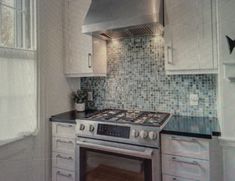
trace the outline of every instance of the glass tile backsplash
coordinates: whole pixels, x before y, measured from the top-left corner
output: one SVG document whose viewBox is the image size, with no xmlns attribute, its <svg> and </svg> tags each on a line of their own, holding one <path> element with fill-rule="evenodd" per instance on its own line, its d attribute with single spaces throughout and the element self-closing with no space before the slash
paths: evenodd
<svg viewBox="0 0 235 181">
<path fill-rule="evenodd" d="M 109 108 L 129 109 L 151 111 L 161 111 L 170 112 L 179 115 L 217 117 L 216 104 L 216 100 L 217 75 L 166 75 L 164 67 L 163 41 L 163 37 L 155 37 L 147 36 L 145 37 L 131 38 L 120 40 L 109 41 L 107 45 L 108 52 L 107 72 L 107 77 L 97 77 L 81 78 L 81 88 L 91 90 L 93 91 L 95 105 L 98 109 Z M 199 102 L 198 106 L 191 106 L 189 98 L 191 94 L 198 94 L 199 98 Z"/>
</svg>

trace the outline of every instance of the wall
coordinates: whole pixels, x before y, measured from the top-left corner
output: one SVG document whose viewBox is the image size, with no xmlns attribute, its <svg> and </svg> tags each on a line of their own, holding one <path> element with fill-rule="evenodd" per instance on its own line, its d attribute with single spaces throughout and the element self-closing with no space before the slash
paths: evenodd
<svg viewBox="0 0 235 181">
<path fill-rule="evenodd" d="M 106 78 L 81 78 L 81 88 L 86 89 L 93 90 L 95 104 L 99 109 L 106 108 L 135 109 L 153 111 L 164 111 L 182 115 L 199 116 L 217 116 L 216 105 L 216 92 L 217 80 L 216 75 L 187 75 L 167 76 L 164 69 L 163 42 L 164 44 L 162 37 L 140 37 L 136 38 L 132 38 L 116 41 L 109 42 L 107 46 L 108 58 L 108 73 Z M 189 97 L 191 93 L 195 93 L 199 95 L 199 106 L 190 106 Z"/>
<path fill-rule="evenodd" d="M 40 78 L 41 83 L 40 87 L 41 99 L 41 112 L 39 125 L 40 129 L 38 134 L 16 142 L 0 147 L 0 181 L 50 181 L 50 162 L 51 164 L 50 155 L 50 128 L 48 119 L 51 115 L 69 110 L 70 110 L 70 101 L 69 99 L 71 91 L 68 81 L 64 78 L 63 71 L 63 29 L 62 25 L 63 5 L 62 7 L 63 0 L 38 0 L 39 8 L 39 50 Z"/>
<path fill-rule="evenodd" d="M 223 0 L 219 2 L 219 28 L 220 40 L 219 38 L 220 44 L 220 64 L 219 89 L 221 105 L 221 109 L 222 129 L 222 134 L 221 143 L 223 147 L 224 163 L 224 181 L 234 181 L 235 175 L 234 171 L 235 169 L 235 110 L 234 112 L 235 104 L 235 83 L 232 83 L 227 80 L 224 75 L 224 67 L 223 62 L 227 61 L 231 61 L 235 62 L 235 51 L 230 55 L 227 41 L 225 35 L 229 36 L 233 39 L 235 39 L 235 10 L 234 12 L 235 6 L 235 0 Z"/>
</svg>

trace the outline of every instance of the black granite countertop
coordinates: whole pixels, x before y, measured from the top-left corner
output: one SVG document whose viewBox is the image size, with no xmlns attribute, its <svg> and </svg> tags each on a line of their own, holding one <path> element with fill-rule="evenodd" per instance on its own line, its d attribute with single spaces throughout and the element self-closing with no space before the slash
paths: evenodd
<svg viewBox="0 0 235 181">
<path fill-rule="evenodd" d="M 220 125 L 219 127 L 218 118 L 201 117 L 179 116 L 175 115 L 171 117 L 169 121 L 166 125 L 161 132 L 162 133 L 167 134 L 171 134 L 185 136 L 195 137 L 202 138 L 206 138 L 211 139 L 213 135 L 214 136 L 221 136 Z M 77 119 L 81 119 L 86 118 L 90 116 L 96 112 L 96 110 L 90 110 L 83 112 L 71 111 L 55 115 L 50 118 L 50 121 L 55 122 L 68 123 L 72 124 L 76 124 L 75 120 Z"/>
<path fill-rule="evenodd" d="M 161 133 L 168 134 L 172 134 L 177 135 L 194 137 L 203 138 L 207 138 L 211 139 L 213 135 L 214 136 L 221 136 L 220 125 L 219 127 L 218 119 L 216 118 L 202 117 L 179 116 L 172 116 L 168 123 L 167 124 L 163 129 Z"/>
<path fill-rule="evenodd" d="M 86 118 L 90 116 L 96 112 L 96 110 L 89 110 L 82 112 L 78 112 L 74 110 L 72 111 L 71 111 L 55 115 L 51 116 L 50 121 L 53 122 L 68 123 L 72 124 L 76 124 L 76 119 L 81 119 Z"/>
</svg>

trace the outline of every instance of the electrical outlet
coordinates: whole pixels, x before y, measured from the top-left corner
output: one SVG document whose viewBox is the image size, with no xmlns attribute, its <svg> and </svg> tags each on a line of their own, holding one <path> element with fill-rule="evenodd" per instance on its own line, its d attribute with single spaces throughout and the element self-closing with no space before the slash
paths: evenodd
<svg viewBox="0 0 235 181">
<path fill-rule="evenodd" d="M 88 93 L 88 101 L 93 101 L 93 93 L 94 92 L 90 91 Z"/>
<path fill-rule="evenodd" d="M 198 94 L 190 94 L 190 106 L 197 106 L 199 101 L 199 97 Z"/>
</svg>

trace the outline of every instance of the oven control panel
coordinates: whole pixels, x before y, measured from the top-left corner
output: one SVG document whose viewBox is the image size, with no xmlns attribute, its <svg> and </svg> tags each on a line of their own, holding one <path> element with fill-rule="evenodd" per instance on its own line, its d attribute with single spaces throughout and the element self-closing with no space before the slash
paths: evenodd
<svg viewBox="0 0 235 181">
<path fill-rule="evenodd" d="M 110 136 L 115 137 L 124 138 L 128 139 L 130 135 L 130 127 L 126 126 L 111 125 L 107 124 L 98 124 L 97 134 L 100 135 Z"/>
<path fill-rule="evenodd" d="M 76 136 L 80 137 L 84 137 L 98 139 L 110 141 L 116 142 L 114 141 L 120 142 L 147 146 L 158 147 L 159 145 L 159 131 L 157 128 L 144 126 L 135 125 L 123 124 L 109 123 L 99 122 L 87 120 L 77 120 L 76 125 Z"/>
</svg>

